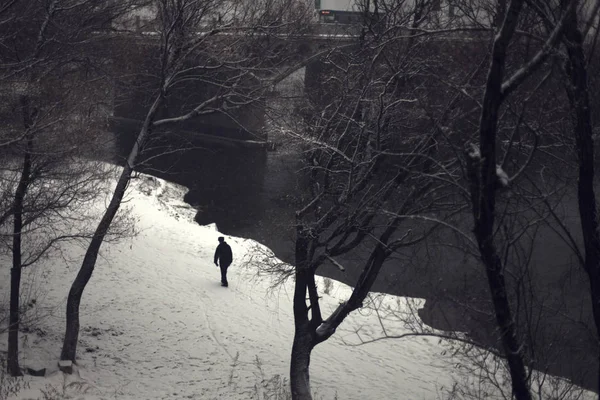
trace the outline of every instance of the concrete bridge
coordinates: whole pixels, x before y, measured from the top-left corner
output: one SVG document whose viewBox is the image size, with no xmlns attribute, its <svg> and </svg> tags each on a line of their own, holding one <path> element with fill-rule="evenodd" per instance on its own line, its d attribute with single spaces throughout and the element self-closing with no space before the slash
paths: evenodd
<svg viewBox="0 0 600 400">
<path fill-rule="evenodd" d="M 154 32 L 144 32 L 134 35 L 115 35 L 111 44 L 114 48 L 114 69 L 132 77 L 118 86 L 114 94 L 112 129 L 129 131 L 139 125 L 143 120 L 153 98 L 153 92 L 157 85 L 152 83 L 156 80 L 158 35 Z M 258 101 L 229 111 L 227 116 L 223 112 L 200 116 L 171 128 L 185 134 L 197 144 L 267 148 L 268 136 L 264 130 L 265 110 L 263 101 Z M 297 70 L 317 60 L 324 51 L 335 46 L 351 43 L 358 35 L 357 29 L 350 26 L 327 24 L 316 24 L 303 34 L 282 36 L 264 35 L 264 39 L 274 49 L 274 53 L 281 53 L 285 60 L 274 58 L 270 60 L 279 75 L 276 79 L 277 83 Z M 213 95 L 218 88 L 206 78 L 188 80 L 184 89 L 178 88 L 170 95 L 159 113 L 159 119 L 180 115 L 188 111 L 193 104 L 198 104 Z M 225 78 L 220 73 L 216 80 Z M 191 67 L 194 61 L 190 60 Z"/>
<path fill-rule="evenodd" d="M 259 101 L 230 111 L 230 116 L 219 113 L 201 116 L 181 124 L 174 124 L 156 131 L 143 156 L 147 161 L 143 162 L 138 169 L 190 188 L 186 200 L 198 208 L 197 221 L 204 224 L 216 221 L 222 232 L 240 234 L 240 228 L 260 219 L 266 209 L 271 207 L 265 199 L 265 193 L 274 193 L 273 185 L 264 183 L 273 179 L 273 171 L 269 169 L 273 159 L 269 154 L 269 138 L 265 128 L 265 101 Z M 122 160 L 130 150 L 152 100 L 158 61 L 156 57 L 157 35 L 148 32 L 143 34 L 129 35 L 114 35 L 112 46 L 114 68 L 123 76 L 132 76 L 124 82 L 118 84 L 114 94 L 111 128 L 117 139 L 118 158 Z M 317 27 L 308 34 L 283 37 L 265 36 L 265 40 L 271 40 L 270 46 L 292 49 L 292 57 L 287 57 L 284 63 L 274 59 L 280 79 L 317 60 L 324 50 L 335 45 L 349 43 L 355 38 L 353 33 L 330 26 L 326 32 Z M 183 89 L 168 98 L 159 114 L 159 118 L 179 115 L 210 96 L 216 90 L 211 83 L 205 80 L 190 80 Z"/>
</svg>

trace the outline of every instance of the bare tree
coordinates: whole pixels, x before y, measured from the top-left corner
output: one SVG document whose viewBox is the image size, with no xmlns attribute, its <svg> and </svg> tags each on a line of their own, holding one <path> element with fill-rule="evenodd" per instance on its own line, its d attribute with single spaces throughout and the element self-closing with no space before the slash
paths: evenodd
<svg viewBox="0 0 600 400">
<path fill-rule="evenodd" d="M 503 22 L 494 40 L 491 57 L 491 64 L 489 68 L 480 116 L 479 129 L 479 144 L 471 146 L 467 151 L 468 170 L 470 175 L 472 212 L 475 224 L 474 232 L 487 276 L 497 324 L 499 328 L 501 340 L 511 377 L 513 395 L 518 399 L 531 399 L 522 346 L 518 340 L 513 312 L 511 310 L 504 275 L 503 263 L 495 244 L 496 195 L 498 191 L 512 180 L 498 165 L 496 145 L 497 139 L 497 129 L 500 107 L 508 95 L 512 92 L 534 71 L 538 68 L 558 41 L 565 22 L 564 17 L 548 37 L 544 47 L 510 77 L 505 78 L 505 67 L 508 46 L 515 32 L 524 2 L 516 0 L 510 2 Z"/>
<path fill-rule="evenodd" d="M 534 13 L 522 12 L 523 2 L 498 2 L 492 21 L 497 21 L 498 33 L 494 39 L 491 56 L 491 63 L 487 76 L 483 81 L 482 101 L 475 95 L 470 94 L 468 86 L 460 87 L 460 94 L 473 102 L 479 118 L 477 125 L 479 144 L 468 147 L 466 165 L 446 164 L 450 157 L 457 157 L 457 146 L 451 142 L 446 149 L 436 151 L 440 156 L 435 157 L 428 153 L 421 155 L 422 159 L 433 158 L 438 174 L 427 171 L 413 169 L 411 163 L 404 163 L 414 176 L 427 177 L 432 180 L 444 180 L 460 193 L 450 197 L 454 201 L 464 195 L 475 220 L 474 241 L 464 225 L 445 217 L 437 210 L 428 215 L 405 213 L 384 209 L 388 215 L 404 219 L 418 219 L 438 223 L 442 223 L 468 240 L 476 243 L 475 249 L 483 263 L 488 282 L 492 308 L 498 329 L 502 354 L 507 358 L 513 393 L 517 398 L 531 398 L 529 387 L 530 371 L 526 368 L 525 351 L 515 324 L 515 315 L 522 314 L 519 308 L 516 313 L 511 308 L 511 302 L 518 302 L 522 299 L 512 299 L 504 276 L 508 260 L 517 267 L 514 279 L 517 285 L 523 284 L 527 280 L 528 253 L 514 245 L 524 235 L 535 234 L 536 224 L 548 217 L 548 214 L 530 220 L 511 218 L 510 213 L 518 212 L 519 203 L 510 199 L 503 200 L 502 209 L 496 207 L 497 198 L 522 175 L 535 153 L 537 139 L 534 134 L 533 146 L 525 152 L 526 158 L 516 157 L 522 161 L 522 165 L 516 165 L 515 172 L 511 177 L 503 170 L 514 154 L 515 133 L 523 126 L 527 132 L 532 127 L 522 120 L 524 113 L 516 107 L 523 106 L 528 102 L 520 100 L 512 104 L 509 96 L 524 84 L 527 78 L 537 72 L 554 50 L 560 38 L 566 19 L 564 12 L 559 15 L 560 22 L 540 41 L 532 55 L 526 55 L 523 61 L 508 48 L 518 40 L 512 38 L 516 32 L 519 38 L 540 34 L 539 25 L 533 26 L 529 33 L 522 31 L 517 32 L 518 24 L 531 25 L 530 19 Z M 311 348 L 311 343 L 319 343 L 328 321 L 335 321 L 334 316 L 324 321 L 323 328 L 319 329 L 322 319 L 319 310 L 314 310 L 319 298 L 311 287 L 310 268 L 305 266 L 307 256 L 299 257 L 297 246 L 296 261 L 296 289 L 300 291 L 295 298 L 295 312 L 303 318 L 296 320 L 296 339 L 294 348 Z M 297 243 L 301 251 L 318 260 L 323 227 L 316 223 L 316 229 L 312 229 L 312 225 L 301 226 L 297 234 Z M 300 369 L 292 364 L 292 372 L 301 375 L 297 380 L 304 389 L 296 396 L 309 396 L 308 383 L 308 367 L 310 351 L 304 351 L 299 358 Z M 498 155 L 498 121 L 508 114 L 514 122 L 512 138 L 509 136 L 502 156 Z M 437 137 L 447 139 L 447 128 L 441 124 L 448 116 L 436 120 L 432 119 L 430 128 L 437 132 Z M 416 33 L 405 38 L 410 40 L 423 35 L 430 35 L 443 30 L 412 27 L 408 30 Z M 465 31 L 494 31 L 489 26 L 471 27 L 449 29 L 454 32 Z M 323 212 L 316 221 L 325 221 L 326 212 L 311 203 L 308 212 Z M 329 63 L 345 72 L 350 69 L 338 59 L 334 59 Z M 355 304 L 345 304 L 341 306 L 338 320 L 343 319 L 345 310 L 352 310 Z M 546 82 L 548 78 L 540 78 L 530 90 L 534 93 Z M 313 142 L 325 152 L 339 147 L 323 145 L 322 140 Z M 330 171 L 328 163 L 319 162 L 313 167 L 325 171 Z M 458 119 L 474 112 L 469 111 L 457 116 L 452 105 L 449 114 Z M 326 128 L 333 132 L 342 124 L 331 122 Z M 353 114 L 353 118 L 346 117 L 348 126 L 361 120 Z M 463 187 L 459 180 L 466 173 L 467 186 Z M 389 155 L 406 156 L 406 153 L 388 151 Z M 497 244 L 498 240 L 507 242 L 499 251 Z M 343 73 L 338 73 L 338 78 L 329 78 L 338 84 Z M 383 59 L 391 56 L 383 51 L 378 55 Z M 305 295 L 308 290 L 310 307 L 306 306 Z M 471 47 L 477 45 L 478 38 L 474 36 Z M 342 213 L 336 208 L 336 217 L 343 218 Z M 427 93 L 428 97 L 435 99 L 436 93 Z M 529 209 L 524 196 L 521 200 Z M 309 341 L 314 328 L 313 342 Z M 508 111 L 500 111 L 503 104 Z M 459 71 L 448 71 L 451 76 Z M 309 309 L 313 318 L 307 318 Z M 446 85 L 454 90 L 451 82 Z M 322 207 L 319 199 L 314 202 Z M 519 288 L 518 294 L 527 289 Z M 570 2 L 567 8 L 575 6 Z M 328 114 L 325 108 L 323 118 Z M 465 122 L 462 128 L 469 128 Z M 363 104 L 369 102 L 363 98 Z"/>
<path fill-rule="evenodd" d="M 92 275 L 100 248 L 117 213 L 133 172 L 140 164 L 141 156 L 153 138 L 168 126 L 180 126 L 199 116 L 222 114 L 235 119 L 235 111 L 260 101 L 264 93 L 270 86 L 269 78 L 277 67 L 276 58 L 268 45 L 268 39 L 280 34 L 284 36 L 291 30 L 301 26 L 301 20 L 306 17 L 306 10 L 301 3 L 285 1 L 239 2 L 235 1 L 227 2 L 211 0 L 159 0 L 152 3 L 156 18 L 156 29 L 148 40 L 151 53 L 155 57 L 150 64 L 151 72 L 140 71 L 140 75 L 153 77 L 142 85 L 151 88 L 151 96 L 134 144 L 128 156 L 106 212 L 99 223 L 85 255 L 81 268 L 71 288 L 68 298 L 66 315 L 67 319 L 65 337 L 61 354 L 61 360 L 75 361 L 79 328 L 79 309 L 83 292 Z M 195 83 L 204 88 L 190 98 L 180 92 Z M 169 107 L 169 113 L 165 116 L 167 101 L 173 99 L 180 104 L 176 111 Z M 177 97 L 187 99 L 182 103 Z"/>
<path fill-rule="evenodd" d="M 315 346 L 329 339 L 349 313 L 361 308 L 383 266 L 397 250 L 423 241 L 440 224 L 441 216 L 455 212 L 443 207 L 445 179 L 432 179 L 438 172 L 458 167 L 456 162 L 438 163 L 433 155 L 437 152 L 436 140 L 443 131 L 431 126 L 427 117 L 419 111 L 417 89 L 421 82 L 424 65 L 431 60 L 431 53 L 424 52 L 417 33 L 428 20 L 431 2 L 419 2 L 418 7 L 405 7 L 404 2 L 375 2 L 375 9 L 386 7 L 380 18 L 374 15 L 368 3 L 363 31 L 358 43 L 328 51 L 318 65 L 322 68 L 317 86 L 310 87 L 306 102 L 298 107 L 299 119 L 280 127 L 285 134 L 297 141 L 305 153 L 303 175 L 309 189 L 299 197 L 302 205 L 296 213 L 294 267 L 295 288 L 293 301 L 295 330 L 290 369 L 290 381 L 293 399 L 310 399 L 310 358 Z M 334 265 L 341 270 L 345 269 L 343 259 L 355 261 L 360 273 L 350 297 L 328 316 L 323 315 L 315 275 L 324 264 Z M 425 210 L 439 213 L 440 220 L 423 218 L 417 222 L 412 218 Z M 415 33 L 405 36 L 404 27 L 410 27 Z M 394 22 L 386 27 L 380 22 L 384 19 Z"/>
<path fill-rule="evenodd" d="M 564 1 L 543 2 L 529 1 L 533 9 L 538 13 L 548 30 L 554 29 L 560 22 L 556 15 L 566 14 L 562 38 L 562 67 L 565 83 L 566 92 L 570 108 L 570 117 L 578 164 L 577 194 L 579 215 L 583 240 L 583 251 L 579 251 L 579 246 L 564 224 L 560 225 L 570 239 L 570 243 L 578 257 L 578 261 L 588 277 L 590 287 L 592 315 L 596 328 L 596 338 L 600 337 L 600 234 L 594 185 L 595 170 L 594 163 L 594 137 L 593 104 L 590 97 L 589 69 L 599 33 L 597 18 L 600 2 L 596 1 L 587 2 L 575 1 L 573 6 Z M 600 388 L 600 371 L 595 382 Z M 600 355 L 598 359 L 600 366 Z"/>
<path fill-rule="evenodd" d="M 96 167 L 75 159 L 101 155 L 102 128 L 89 129 L 88 124 L 99 124 L 103 117 L 98 105 L 103 99 L 103 95 L 95 96 L 102 92 L 88 70 L 94 59 L 92 47 L 98 30 L 110 29 L 111 20 L 128 9 L 126 5 L 105 4 L 99 8 L 92 0 L 77 3 L 56 0 L 48 3 L 47 7 L 37 3 L 15 1 L 3 7 L 3 29 L 0 74 L 6 117 L 1 128 L 1 142 L 5 155 L 2 180 L 3 206 L 0 226 L 12 219 L 12 227 L 7 246 L 12 255 L 8 358 L 7 367 L 12 376 L 21 375 L 18 360 L 18 343 L 21 269 L 40 259 L 61 240 L 86 235 L 54 225 L 66 222 L 66 210 L 74 209 L 76 203 L 85 204 L 96 196 L 96 185 L 103 175 Z"/>
<path fill-rule="evenodd" d="M 589 278 L 593 314 L 598 337 L 600 337 L 600 234 L 596 204 L 596 197 L 594 189 L 594 153 L 592 111 L 589 95 L 587 64 L 583 46 L 585 37 L 578 23 L 577 12 L 574 8 L 568 11 L 568 23 L 566 24 L 563 41 L 567 50 L 568 62 L 565 69 L 569 82 L 566 86 L 568 96 L 572 110 L 574 131 L 579 162 L 578 196 L 579 204 L 579 209 L 585 252 L 585 259 L 582 265 Z M 600 371 L 597 382 L 600 388 Z M 596 11 L 600 3 L 596 1 Z M 597 359 L 600 366 L 600 353 Z"/>
</svg>

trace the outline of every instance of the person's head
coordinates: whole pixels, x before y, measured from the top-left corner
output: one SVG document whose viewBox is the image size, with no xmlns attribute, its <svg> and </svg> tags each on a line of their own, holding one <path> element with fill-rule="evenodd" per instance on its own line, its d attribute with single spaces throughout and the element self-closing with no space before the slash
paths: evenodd
<svg viewBox="0 0 600 400">
<path fill-rule="evenodd" d="M 218 237 L 218 241 L 221 243 L 223 243 L 225 241 L 224 237 L 220 236 L 222 237 Z"/>
</svg>

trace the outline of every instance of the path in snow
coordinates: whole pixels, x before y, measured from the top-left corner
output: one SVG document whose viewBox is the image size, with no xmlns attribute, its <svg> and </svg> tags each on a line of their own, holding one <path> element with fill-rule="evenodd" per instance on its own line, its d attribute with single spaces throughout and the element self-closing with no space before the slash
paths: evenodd
<svg viewBox="0 0 600 400">
<path fill-rule="evenodd" d="M 291 282 L 274 291 L 270 290 L 268 277 L 259 277 L 251 266 L 243 266 L 243 255 L 255 245 L 251 240 L 228 238 L 234 254 L 234 262 L 229 271 L 230 288 L 221 288 L 219 270 L 212 261 L 219 233 L 211 227 L 201 227 L 193 222 L 193 210 L 187 210 L 181 200 L 183 190 L 158 180 L 143 178 L 141 190 L 131 189 L 129 206 L 133 206 L 141 234 L 118 244 L 104 245 L 96 269 L 83 297 L 77 374 L 67 378 L 67 383 L 80 382 L 63 390 L 73 398 L 98 399 L 253 399 L 262 380 L 276 375 L 287 376 L 293 332 Z M 352 338 L 352 328 L 365 324 L 374 335 L 378 334 L 376 316 L 364 311 L 353 313 L 334 337 L 314 349 L 311 367 L 313 388 L 323 399 L 333 399 L 336 394 L 341 399 L 440 399 L 440 386 L 450 387 L 456 372 L 449 364 L 452 360 L 440 355 L 447 349 L 435 339 L 413 338 L 395 341 L 383 341 L 360 347 L 349 347 L 341 343 L 340 337 Z M 37 323 L 46 335 L 25 334 L 21 366 L 42 365 L 50 368 L 51 376 L 46 379 L 31 379 L 31 388 L 23 392 L 21 398 L 39 398 L 39 390 L 49 384 L 62 390 L 65 377 L 56 368 L 63 332 L 65 298 L 83 255 L 83 248 L 69 246 L 64 254 L 72 263 L 56 258 L 32 272 L 48 290 L 39 306 L 47 317 Z M 323 294 L 323 312 L 330 312 L 350 291 L 345 285 L 334 283 L 330 294 Z M 393 303 L 397 298 L 386 296 Z"/>
</svg>

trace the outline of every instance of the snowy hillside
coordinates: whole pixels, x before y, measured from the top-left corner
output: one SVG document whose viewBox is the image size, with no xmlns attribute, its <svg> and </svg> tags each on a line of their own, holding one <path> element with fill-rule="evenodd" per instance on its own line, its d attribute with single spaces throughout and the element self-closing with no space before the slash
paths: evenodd
<svg viewBox="0 0 600 400">
<path fill-rule="evenodd" d="M 45 367 L 49 370 L 46 378 L 27 377 L 30 387 L 22 391 L 19 399 L 42 398 L 41 389 L 60 398 L 89 399 L 243 399 L 262 398 L 266 387 L 276 385 L 288 372 L 293 330 L 291 281 L 277 290 L 270 289 L 271 277 L 258 274 L 245 255 L 255 249 L 256 242 L 228 236 L 235 259 L 229 273 L 229 288 L 220 287 L 219 269 L 211 262 L 219 234 L 213 226 L 201 227 L 193 222 L 193 211 L 182 201 L 184 189 L 152 177 L 142 176 L 130 186 L 127 205 L 137 220 L 139 235 L 116 244 L 104 244 L 96 270 L 83 296 L 78 368 L 73 376 L 64 376 L 56 366 L 63 338 L 65 297 L 85 250 L 77 246 L 66 247 L 62 253 L 29 271 L 29 283 L 22 291 L 36 301 L 29 313 L 39 316 L 28 333 L 22 334 L 21 367 Z M 409 338 L 376 342 L 365 346 L 351 347 L 341 342 L 354 340 L 353 330 L 360 325 L 370 326 L 377 335 L 377 316 L 366 311 L 351 314 L 335 337 L 314 349 L 311 367 L 313 389 L 320 399 L 438 399 L 460 377 L 446 353 L 447 348 L 435 338 Z M 348 287 L 334 282 L 328 294 L 323 293 L 324 310 L 332 309 L 350 292 Z M 0 270 L 0 300 L 8 300 L 8 267 Z M 386 301 L 403 304 L 406 300 L 386 296 Z M 6 348 L 6 336 L 0 334 L 0 351 Z"/>
</svg>

